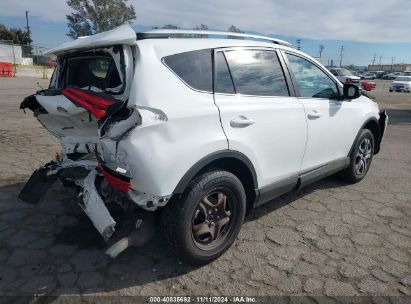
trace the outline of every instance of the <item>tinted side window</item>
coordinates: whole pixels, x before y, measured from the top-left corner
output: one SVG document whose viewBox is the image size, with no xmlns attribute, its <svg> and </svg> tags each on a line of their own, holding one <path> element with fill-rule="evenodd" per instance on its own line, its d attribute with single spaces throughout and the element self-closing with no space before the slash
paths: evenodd
<svg viewBox="0 0 411 304">
<path fill-rule="evenodd" d="M 298 89 L 301 97 L 320 98 L 325 98 L 334 99 L 340 97 L 337 89 L 336 83 L 332 80 L 320 69 L 315 65 L 309 61 L 302 58 L 298 56 L 287 54 L 288 60 L 295 77 L 297 84 Z"/>
<path fill-rule="evenodd" d="M 215 92 L 222 93 L 235 94 L 235 92 L 233 84 L 226 60 L 223 52 L 217 52 L 215 56 L 215 67 L 216 71 L 215 73 L 216 77 L 215 88 Z"/>
<path fill-rule="evenodd" d="M 186 83 L 193 88 L 199 90 L 212 92 L 212 71 L 211 50 L 200 50 L 198 51 L 194 51 L 181 53 L 164 57 L 164 63 Z"/>
<path fill-rule="evenodd" d="M 275 51 L 257 50 L 236 50 L 224 52 L 226 57 L 234 83 L 235 89 L 237 93 L 249 95 L 272 96 L 289 96 L 289 93 L 285 78 L 279 61 Z"/>
</svg>

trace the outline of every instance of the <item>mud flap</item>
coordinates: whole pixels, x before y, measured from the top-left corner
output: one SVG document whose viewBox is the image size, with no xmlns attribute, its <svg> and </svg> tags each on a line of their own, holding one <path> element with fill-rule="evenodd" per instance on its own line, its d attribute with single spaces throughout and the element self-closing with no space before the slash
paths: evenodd
<svg viewBox="0 0 411 304">
<path fill-rule="evenodd" d="M 49 175 L 46 173 L 50 170 L 46 164 L 45 166 L 35 170 L 21 191 L 18 196 L 21 200 L 29 204 L 37 204 L 40 200 L 46 193 L 49 188 L 53 185 L 57 178 L 57 174 L 56 173 Z"/>
<path fill-rule="evenodd" d="M 388 124 L 388 116 L 385 110 L 384 111 L 380 111 L 379 115 L 380 115 L 379 121 L 380 135 L 378 139 L 378 141 L 375 148 L 374 154 L 378 154 L 379 153 L 382 141 L 383 138 Z"/>
</svg>

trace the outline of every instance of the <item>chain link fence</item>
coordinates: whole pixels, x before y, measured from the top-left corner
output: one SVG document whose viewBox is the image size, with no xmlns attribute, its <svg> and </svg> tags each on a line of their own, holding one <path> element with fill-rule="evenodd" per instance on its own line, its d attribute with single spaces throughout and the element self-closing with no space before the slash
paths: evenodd
<svg viewBox="0 0 411 304">
<path fill-rule="evenodd" d="M 0 62 L 8 62 L 14 65 L 39 66 L 49 67 L 50 68 L 55 67 L 55 58 L 52 56 L 44 56 L 45 51 L 49 49 L 49 47 L 42 46 L 33 44 L 34 45 L 28 45 L 16 44 L 9 40 L 0 40 Z"/>
</svg>

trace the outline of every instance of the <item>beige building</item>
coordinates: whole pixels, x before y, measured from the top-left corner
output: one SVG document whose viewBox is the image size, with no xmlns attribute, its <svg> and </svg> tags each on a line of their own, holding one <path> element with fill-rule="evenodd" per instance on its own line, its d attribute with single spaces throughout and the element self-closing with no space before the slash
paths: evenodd
<svg viewBox="0 0 411 304">
<path fill-rule="evenodd" d="M 368 65 L 368 71 L 377 71 L 394 72 L 398 72 L 411 71 L 411 64 L 398 64 L 390 65 L 392 64 L 387 64 L 385 65 Z"/>
</svg>

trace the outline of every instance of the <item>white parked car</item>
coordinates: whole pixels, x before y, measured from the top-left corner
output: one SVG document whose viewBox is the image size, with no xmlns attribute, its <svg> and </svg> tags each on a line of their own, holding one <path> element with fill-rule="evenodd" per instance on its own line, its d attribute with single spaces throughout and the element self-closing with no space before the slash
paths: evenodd
<svg viewBox="0 0 411 304">
<path fill-rule="evenodd" d="M 343 68 L 329 68 L 329 71 L 342 83 L 351 83 L 358 84 L 360 87 L 360 77 L 353 75 L 353 74 L 350 70 Z"/>
<path fill-rule="evenodd" d="M 389 88 L 389 92 L 394 92 L 392 91 L 401 92 L 406 92 L 411 93 L 411 76 L 398 76 L 391 84 Z"/>
<path fill-rule="evenodd" d="M 311 57 L 290 47 L 289 43 L 273 38 L 243 34 L 201 31 L 157 30 L 136 34 L 129 26 L 125 25 L 111 31 L 72 41 L 49 52 L 57 55 L 57 66 L 48 88 L 26 98 L 21 105 L 21 109 L 30 108 L 41 124 L 60 140 L 62 148 L 59 157 L 36 171 L 20 193 L 20 198 L 30 203 L 36 203 L 58 177 L 66 185 L 78 188 L 82 198 L 80 205 L 105 240 L 117 238 L 116 223 L 110 212 L 111 204 L 117 204 L 123 208 L 137 230 L 112 245 L 106 252 L 114 257 L 133 242 L 141 243 L 142 228 L 149 219 L 145 214 L 160 209 L 162 235 L 174 251 L 187 262 L 206 263 L 220 256 L 236 239 L 247 210 L 261 205 L 286 192 L 300 189 L 326 176 L 337 173 L 346 181 L 355 183 L 364 178 L 370 167 L 373 156 L 379 151 L 387 119 L 385 112 L 380 113 L 377 104 L 359 93 L 358 87 L 352 84 L 342 84 L 324 67 Z M 198 34 L 239 36 L 246 39 L 174 38 L 176 34 Z"/>
<path fill-rule="evenodd" d="M 366 72 L 368 73 L 363 74 L 362 78 L 365 79 L 369 79 L 373 80 L 377 78 L 377 75 L 376 74 L 371 72 Z"/>
</svg>

